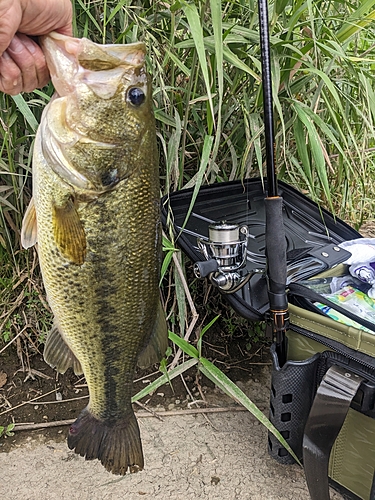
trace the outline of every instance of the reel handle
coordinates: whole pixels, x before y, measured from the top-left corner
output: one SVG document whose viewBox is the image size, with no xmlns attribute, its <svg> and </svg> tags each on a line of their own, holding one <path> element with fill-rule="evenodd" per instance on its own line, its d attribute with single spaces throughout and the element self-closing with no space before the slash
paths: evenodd
<svg viewBox="0 0 375 500">
<path fill-rule="evenodd" d="M 210 260 L 203 261 L 199 261 L 194 264 L 194 273 L 195 275 L 198 279 L 202 279 L 206 277 L 210 274 L 218 271 L 219 265 L 218 267 L 218 263 L 216 259 L 208 259 Z"/>
</svg>

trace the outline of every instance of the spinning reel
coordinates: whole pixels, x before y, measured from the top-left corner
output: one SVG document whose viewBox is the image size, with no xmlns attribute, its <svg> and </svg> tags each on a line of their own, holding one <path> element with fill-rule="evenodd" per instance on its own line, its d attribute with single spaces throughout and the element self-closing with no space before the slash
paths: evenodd
<svg viewBox="0 0 375 500">
<path fill-rule="evenodd" d="M 246 255 L 249 232 L 247 225 L 241 225 L 223 222 L 215 223 L 209 225 L 209 239 L 198 238 L 197 241 L 199 248 L 206 260 L 204 261 L 199 261 L 194 264 L 194 273 L 197 278 L 202 279 L 206 277 L 224 293 L 232 293 L 236 291 L 241 287 L 249 280 L 251 276 L 246 270 L 242 271 L 246 264 Z"/>
</svg>

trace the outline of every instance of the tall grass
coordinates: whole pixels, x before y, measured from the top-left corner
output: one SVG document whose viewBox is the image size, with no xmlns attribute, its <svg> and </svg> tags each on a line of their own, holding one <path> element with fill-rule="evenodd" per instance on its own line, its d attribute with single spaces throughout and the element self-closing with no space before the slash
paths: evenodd
<svg viewBox="0 0 375 500">
<path fill-rule="evenodd" d="M 141 39 L 148 45 L 148 67 L 153 76 L 155 109 L 160 144 L 163 192 L 201 184 L 263 174 L 262 99 L 258 21 L 256 1 L 152 1 L 74 0 L 74 30 L 76 36 L 86 36 L 100 43 L 126 43 Z M 375 32 L 373 26 L 375 0 L 357 2 L 297 1 L 278 0 L 270 3 L 271 43 L 277 148 L 277 167 L 280 177 L 308 191 L 312 197 L 357 226 L 373 211 L 374 128 L 375 106 L 373 84 Z M 49 87 L 46 91 L 16 97 L 0 96 L 0 130 L 3 138 L 0 159 L 0 243 L 10 256 L 18 251 L 20 222 L 30 191 L 29 179 L 33 136 L 42 108 L 53 90 Z"/>
</svg>

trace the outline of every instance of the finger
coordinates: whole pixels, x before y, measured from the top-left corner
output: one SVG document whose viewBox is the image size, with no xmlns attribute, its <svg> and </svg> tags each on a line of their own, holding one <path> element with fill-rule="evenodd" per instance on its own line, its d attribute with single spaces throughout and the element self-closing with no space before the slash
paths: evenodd
<svg viewBox="0 0 375 500">
<path fill-rule="evenodd" d="M 17 34 L 13 38 L 8 48 L 8 53 L 19 68 L 21 72 L 22 80 L 22 90 L 25 92 L 31 92 L 36 88 L 44 85 L 48 82 L 49 78 L 48 70 L 46 64 L 45 58 L 41 49 L 35 42 L 25 35 L 21 34 Z"/>
<path fill-rule="evenodd" d="M 72 4 L 71 0 L 44 0 L 40 1 L 29 2 L 23 1 L 25 7 L 23 11 L 22 19 L 17 30 L 23 33 L 33 35 L 42 35 L 50 33 L 52 31 L 57 31 L 68 36 L 72 36 Z M 0 0 L 0 4 L 5 1 L 14 1 L 12 0 Z"/>
<path fill-rule="evenodd" d="M 0 58 L 0 91 L 12 95 L 16 95 L 22 91 L 22 79 L 21 72 L 19 68 L 10 56 L 6 50 Z"/>
<path fill-rule="evenodd" d="M 10 42 L 17 30 L 19 25 L 22 20 L 22 9 L 20 1 L 6 0 L 0 0 L 0 56 L 6 50 Z"/>
<path fill-rule="evenodd" d="M 35 72 L 38 83 L 34 85 L 34 82 L 27 87 L 32 89 L 30 90 L 24 90 L 27 91 L 31 91 L 36 88 L 40 88 L 46 85 L 49 81 L 50 77 L 45 57 L 42 50 L 38 44 L 33 40 L 27 36 L 18 32 L 16 35 L 19 40 L 29 52 L 32 56 L 33 60 L 33 71 Z M 22 64 L 21 64 L 20 68 L 23 75 L 23 82 L 26 86 L 25 79 Z"/>
</svg>

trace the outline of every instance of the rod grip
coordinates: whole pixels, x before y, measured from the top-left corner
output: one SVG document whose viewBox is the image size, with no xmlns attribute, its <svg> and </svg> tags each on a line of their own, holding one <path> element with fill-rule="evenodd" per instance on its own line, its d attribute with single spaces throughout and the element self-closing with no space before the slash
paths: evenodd
<svg viewBox="0 0 375 500">
<path fill-rule="evenodd" d="M 271 310 L 280 310 L 287 309 L 287 300 L 285 290 L 287 274 L 286 254 L 287 246 L 283 217 L 283 200 L 281 197 L 265 198 L 266 224 L 266 236 L 265 236 L 267 264 L 267 271 L 269 283 L 269 295 Z"/>
</svg>

